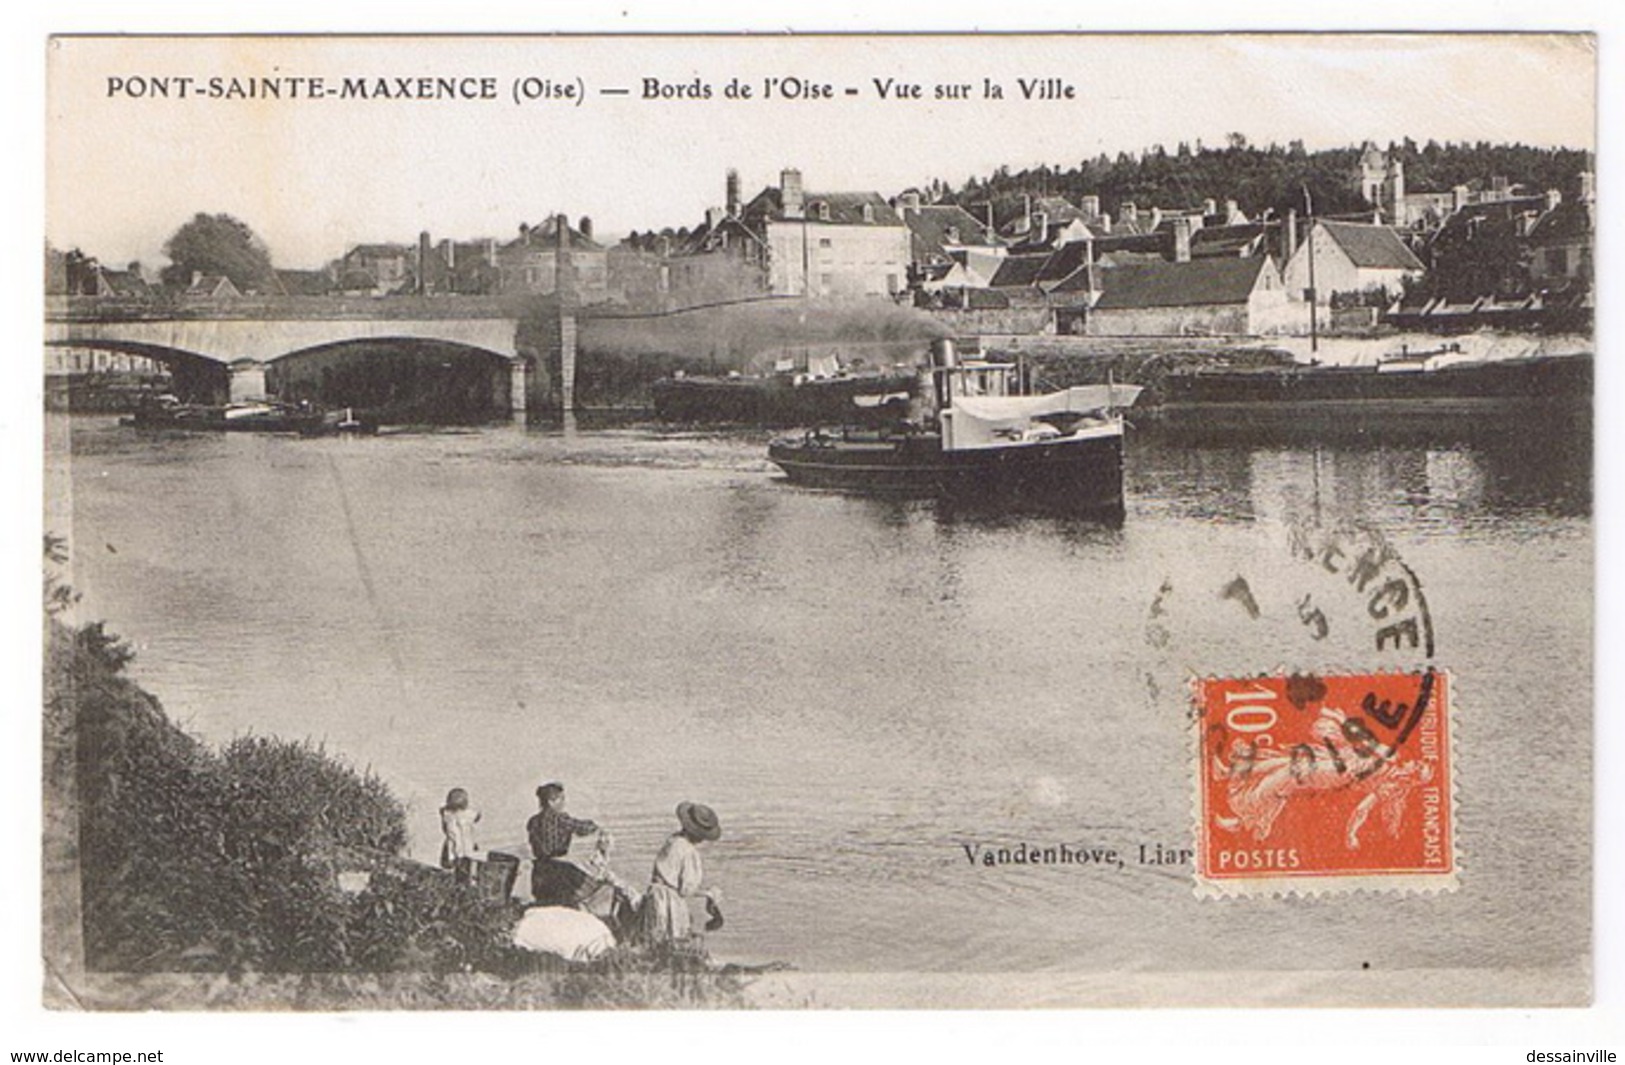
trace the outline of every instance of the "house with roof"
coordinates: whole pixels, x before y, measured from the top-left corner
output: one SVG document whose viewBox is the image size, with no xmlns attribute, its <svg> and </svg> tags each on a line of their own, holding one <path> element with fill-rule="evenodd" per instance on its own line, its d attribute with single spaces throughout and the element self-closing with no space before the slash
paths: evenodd
<svg viewBox="0 0 1625 1065">
<path fill-rule="evenodd" d="M 96 264 L 91 272 L 92 295 L 104 297 L 134 299 L 141 299 L 151 294 L 151 285 L 144 279 L 138 267 L 133 266 L 123 271 Z"/>
<path fill-rule="evenodd" d="M 743 217 L 737 171 L 728 170 L 724 206 L 708 208 L 703 223 L 679 239 L 669 258 L 667 282 L 671 291 L 686 303 L 761 295 L 769 292 L 771 280 L 769 244 L 765 232 L 747 225 Z"/>
<path fill-rule="evenodd" d="M 331 271 L 323 268 L 315 270 L 278 268 L 273 270 L 269 287 L 273 295 L 292 297 L 308 297 L 329 295 L 335 291 L 335 283 Z"/>
<path fill-rule="evenodd" d="M 1310 289 L 1311 256 L 1313 264 L 1315 302 L 1327 305 L 1335 295 L 1385 292 L 1396 297 L 1403 289 L 1406 279 L 1420 278 L 1426 268 L 1391 226 L 1316 219 L 1282 271 L 1284 280 L 1293 299 L 1307 300 Z"/>
<path fill-rule="evenodd" d="M 789 167 L 781 172 L 779 186 L 767 186 L 747 203 L 742 201 L 737 171 L 728 170 L 724 206 L 708 209 L 704 223 L 692 231 L 682 230 L 668 243 L 670 292 L 681 301 L 761 294 L 842 298 L 901 295 L 908 288 L 913 239 L 899 212 L 876 192 L 818 192 L 805 189 L 800 171 Z"/>
<path fill-rule="evenodd" d="M 203 301 L 241 298 L 242 293 L 227 275 L 220 274 L 205 274 L 194 270 L 190 283 L 182 294 L 182 298 L 189 301 Z"/>
<path fill-rule="evenodd" d="M 351 247 L 332 267 L 336 286 L 343 292 L 359 294 L 386 295 L 408 289 L 413 283 L 415 252 L 412 245 L 400 243 L 361 243 Z"/>
<path fill-rule="evenodd" d="M 449 239 L 433 242 L 428 232 L 422 232 L 419 239 L 414 266 L 415 291 L 425 295 L 484 295 L 497 292 L 500 282 L 496 241 L 490 238 L 460 241 Z"/>
<path fill-rule="evenodd" d="M 1006 256 L 1006 248 L 975 218 L 958 205 L 924 205 L 916 193 L 904 193 L 894 206 L 909 230 L 911 254 L 909 280 L 911 289 L 931 291 L 951 287 L 987 287 Z"/>
<path fill-rule="evenodd" d="M 999 236 L 1016 251 L 1027 253 L 1042 250 L 1051 250 L 1064 244 L 1091 238 L 1110 228 L 1110 219 L 1100 216 L 1098 196 L 1085 197 L 1085 206 L 1074 205 L 1064 197 L 1052 195 L 1023 196 L 1020 211 L 1005 218 L 998 230 Z"/>
<path fill-rule="evenodd" d="M 1557 200 L 1529 226 L 1527 239 L 1530 280 L 1537 287 L 1547 287 L 1560 280 L 1589 284 L 1593 278 L 1596 223 L 1593 174 L 1581 173 L 1579 198 L 1565 201 L 1555 193 L 1549 194 L 1549 200 Z"/>
<path fill-rule="evenodd" d="M 1257 335 L 1282 329 L 1291 318 L 1282 281 L 1271 256 L 1217 257 L 1168 262 L 1145 262 L 1097 270 L 1099 293 L 1084 319 L 1084 332 L 1094 336 L 1201 335 Z"/>
<path fill-rule="evenodd" d="M 740 220 L 767 245 L 769 293 L 842 298 L 863 297 L 895 297 L 906 291 L 912 247 L 911 232 L 893 207 L 876 192 L 818 192 L 805 189 L 800 171 L 789 167 L 781 172 L 779 185 L 767 187 L 741 209 Z"/>
<path fill-rule="evenodd" d="M 534 226 L 522 224 L 517 238 L 495 251 L 499 290 L 505 293 L 525 293 L 541 295 L 565 294 L 583 303 L 606 302 L 610 296 L 607 249 L 593 239 L 591 220 L 583 216 L 578 227 L 572 227 L 564 214 L 557 214 Z"/>
</svg>

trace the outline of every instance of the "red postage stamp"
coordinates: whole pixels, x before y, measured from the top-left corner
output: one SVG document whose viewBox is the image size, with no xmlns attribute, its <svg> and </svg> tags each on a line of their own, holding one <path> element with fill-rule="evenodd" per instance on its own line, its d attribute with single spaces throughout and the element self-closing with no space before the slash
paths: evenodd
<svg viewBox="0 0 1625 1065">
<path fill-rule="evenodd" d="M 1197 882 L 1203 895 L 1243 895 L 1278 891 L 1313 892 L 1381 888 L 1434 890 L 1455 887 L 1456 877 L 1449 725 L 1451 693 L 1448 674 L 1430 669 L 1423 672 L 1207 678 L 1194 684 L 1201 739 L 1198 768 Z"/>
</svg>

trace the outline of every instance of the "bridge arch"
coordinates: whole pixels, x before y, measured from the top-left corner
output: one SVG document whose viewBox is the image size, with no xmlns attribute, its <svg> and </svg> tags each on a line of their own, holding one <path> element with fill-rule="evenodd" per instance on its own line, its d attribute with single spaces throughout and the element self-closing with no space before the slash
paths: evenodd
<svg viewBox="0 0 1625 1065">
<path fill-rule="evenodd" d="M 515 355 L 470 343 L 411 335 L 382 335 L 329 341 L 282 354 L 264 362 L 267 393 L 287 401 L 310 401 L 324 406 L 358 408 L 383 421 L 448 423 L 481 421 L 505 415 L 524 404 L 524 361 Z"/>
<path fill-rule="evenodd" d="M 211 403 L 224 402 L 229 394 L 230 370 L 228 364 L 212 356 L 149 341 L 91 336 L 71 339 L 46 339 L 46 347 L 81 348 L 141 356 L 162 364 L 171 376 L 170 391 L 186 402 Z"/>
</svg>

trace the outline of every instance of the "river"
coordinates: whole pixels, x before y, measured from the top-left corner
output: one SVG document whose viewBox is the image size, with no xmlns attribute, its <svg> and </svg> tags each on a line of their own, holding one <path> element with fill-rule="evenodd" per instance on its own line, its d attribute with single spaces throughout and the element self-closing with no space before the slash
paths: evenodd
<svg viewBox="0 0 1625 1065">
<path fill-rule="evenodd" d="M 180 724 L 212 743 L 250 732 L 309 738 L 385 778 L 410 809 L 411 853 L 431 861 L 440 845 L 436 811 L 450 786 L 469 789 L 486 846 L 519 850 L 537 783 L 564 780 L 571 811 L 612 828 L 619 871 L 640 881 L 680 799 L 712 804 L 725 832 L 706 852 L 708 879 L 723 888 L 728 922 L 709 942 L 723 958 L 788 961 L 807 973 L 1115 973 L 1270 968 L 1278 971 L 1576 966 L 1589 941 L 1592 530 L 1588 440 L 1556 427 L 1542 440 L 1470 433 L 1401 444 L 1176 440 L 1149 428 L 1130 437 L 1123 522 L 951 513 L 928 501 L 869 500 L 791 488 L 764 459 L 765 433 L 508 426 L 348 439 L 143 434 L 91 415 L 49 421 L 47 527 L 69 534 L 81 617 L 102 618 L 137 649 L 134 671 Z M 1191 846 L 1193 773 L 1182 678 L 1193 671 L 1385 666 L 1351 630 L 1312 646 L 1270 613 L 1305 580 L 1283 547 L 1291 521 L 1355 521 L 1384 535 L 1426 586 L 1442 666 L 1456 679 L 1460 890 L 1447 895 L 1197 901 L 1188 866 L 1141 864 L 1138 848 Z M 1026 841 L 1119 849 L 1124 866 L 979 868 L 963 848 Z M 1171 645 L 1147 639 L 1150 607 L 1164 589 L 1188 612 Z M 1248 622 L 1216 590 L 1241 573 L 1260 591 L 1265 616 Z"/>
</svg>

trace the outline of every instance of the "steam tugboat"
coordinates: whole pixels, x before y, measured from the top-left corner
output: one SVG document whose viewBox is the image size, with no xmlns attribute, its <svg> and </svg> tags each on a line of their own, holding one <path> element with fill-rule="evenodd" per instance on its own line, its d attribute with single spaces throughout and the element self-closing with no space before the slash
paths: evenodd
<svg viewBox="0 0 1625 1065">
<path fill-rule="evenodd" d="M 1138 386 L 1110 384 L 1076 387 L 1043 394 L 1029 394 L 1024 365 L 959 359 L 950 340 L 933 343 L 929 387 L 921 389 L 933 407 L 917 419 L 900 419 L 879 430 L 817 429 L 771 442 L 768 456 L 794 484 L 867 492 L 934 494 L 955 499 L 1030 504 L 1047 509 L 1121 511 L 1123 504 L 1123 410 L 1133 405 L 1141 390 Z"/>
</svg>

